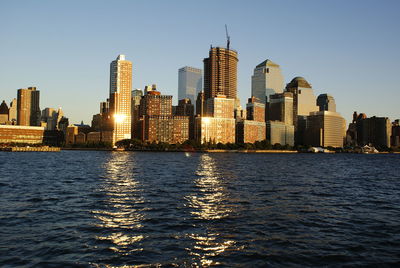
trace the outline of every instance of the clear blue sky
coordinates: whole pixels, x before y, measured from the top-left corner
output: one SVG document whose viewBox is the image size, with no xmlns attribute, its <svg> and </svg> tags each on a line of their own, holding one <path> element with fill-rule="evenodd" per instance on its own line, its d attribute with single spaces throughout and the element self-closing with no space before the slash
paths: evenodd
<svg viewBox="0 0 400 268">
<path fill-rule="evenodd" d="M 119 54 L 125 54 L 133 63 L 133 88 L 142 88 L 146 85 L 156 83 L 163 94 L 172 94 L 176 103 L 178 82 L 178 68 L 188 65 L 203 68 L 203 58 L 207 57 L 210 45 L 226 45 L 224 24 L 228 24 L 231 40 L 231 47 L 239 52 L 238 79 L 238 93 L 243 106 L 251 93 L 251 77 L 254 67 L 267 58 L 281 65 L 286 83 L 296 76 L 303 76 L 312 84 L 316 94 L 329 93 L 335 97 L 338 111 L 349 121 L 353 111 L 365 112 L 369 116 L 387 116 L 393 120 L 400 117 L 399 99 L 400 49 L 400 1 L 337 0 L 271 1 L 61 1 L 13 1 L 1 0 L 0 5 L 0 97 L 8 102 L 16 96 L 18 88 L 36 86 L 41 92 L 41 108 L 61 106 L 72 124 L 83 121 L 90 124 L 91 116 L 99 111 L 99 102 L 107 98 L 109 90 L 109 64 Z"/>
</svg>

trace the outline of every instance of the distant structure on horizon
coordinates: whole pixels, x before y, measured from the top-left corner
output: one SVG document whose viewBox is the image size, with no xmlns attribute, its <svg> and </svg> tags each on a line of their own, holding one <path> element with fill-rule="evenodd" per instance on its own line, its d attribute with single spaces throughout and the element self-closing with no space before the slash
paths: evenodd
<svg viewBox="0 0 400 268">
<path fill-rule="evenodd" d="M 256 97 L 261 102 L 265 104 L 270 99 L 270 95 L 276 94 L 278 93 L 282 93 L 285 86 L 284 83 L 284 79 L 280 69 L 280 66 L 268 59 L 257 65 L 255 69 L 251 79 L 251 92 L 252 96 Z"/>
<path fill-rule="evenodd" d="M 202 70 L 192 67 L 186 66 L 179 69 L 178 74 L 178 100 L 186 99 L 190 99 L 193 104 L 195 103 L 197 95 L 202 89 Z"/>
<path fill-rule="evenodd" d="M 26 126 L 40 126 L 40 122 L 41 112 L 39 105 L 40 95 L 40 91 L 35 89 L 37 87 L 30 87 L 18 89 L 17 96 L 17 125 Z"/>
<path fill-rule="evenodd" d="M 3 101 L 0 105 L 0 124 L 6 124 L 9 120 L 9 109 L 5 101 L 3 99 Z"/>
<path fill-rule="evenodd" d="M 110 99 L 109 108 L 112 119 L 113 139 L 112 143 L 115 144 L 117 141 L 131 138 L 131 101 L 132 79 L 132 62 L 126 60 L 125 55 L 118 55 L 117 59 L 111 62 L 110 67 Z"/>
<path fill-rule="evenodd" d="M 228 48 L 216 47 L 211 47 L 209 51 L 209 57 L 203 60 L 204 64 L 204 88 L 205 100 L 216 97 L 222 95 L 226 96 L 226 98 L 233 99 L 237 99 L 237 73 L 238 53 L 235 51 Z"/>
<path fill-rule="evenodd" d="M 17 122 L 17 99 L 15 98 L 10 102 L 9 111 L 9 120 L 12 124 L 16 124 Z"/>
</svg>

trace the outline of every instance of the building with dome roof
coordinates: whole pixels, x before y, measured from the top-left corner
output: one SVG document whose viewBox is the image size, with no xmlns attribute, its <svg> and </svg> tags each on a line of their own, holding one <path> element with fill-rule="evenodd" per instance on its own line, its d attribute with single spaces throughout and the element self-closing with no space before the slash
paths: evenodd
<svg viewBox="0 0 400 268">
<path fill-rule="evenodd" d="M 293 119 L 295 127 L 297 127 L 298 116 L 308 116 L 312 112 L 319 111 L 319 107 L 316 104 L 316 98 L 314 94 L 314 89 L 313 91 L 311 84 L 304 78 L 299 76 L 292 79 L 290 83 L 287 84 L 286 89 L 287 92 L 293 92 Z"/>
</svg>

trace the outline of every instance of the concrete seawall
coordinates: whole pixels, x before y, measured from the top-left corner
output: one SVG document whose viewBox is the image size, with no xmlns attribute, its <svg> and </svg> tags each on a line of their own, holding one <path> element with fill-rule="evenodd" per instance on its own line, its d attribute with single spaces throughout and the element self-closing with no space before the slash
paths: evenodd
<svg viewBox="0 0 400 268">
<path fill-rule="evenodd" d="M 60 147 L 52 147 L 44 146 L 42 147 L 6 147 L 0 148 L 0 151 L 15 152 L 58 152 L 60 151 Z"/>
</svg>

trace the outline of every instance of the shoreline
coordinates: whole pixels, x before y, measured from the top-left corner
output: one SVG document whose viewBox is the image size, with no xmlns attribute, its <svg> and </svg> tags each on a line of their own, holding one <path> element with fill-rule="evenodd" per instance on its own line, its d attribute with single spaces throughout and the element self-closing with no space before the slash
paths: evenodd
<svg viewBox="0 0 400 268">
<path fill-rule="evenodd" d="M 323 153 L 322 152 L 316 153 L 299 151 L 295 150 L 255 150 L 251 149 L 245 150 L 238 150 L 216 149 L 194 150 L 167 150 L 163 151 L 159 150 L 122 150 L 107 148 L 65 148 L 61 147 L 61 150 L 80 151 L 100 151 L 123 152 L 144 152 L 167 153 L 177 152 L 188 153 L 253 153 L 276 154 L 365 154 L 367 153 L 351 152 L 336 152 L 332 151 Z M 379 152 L 377 153 L 368 153 L 371 154 L 400 154 L 400 152 Z"/>
<path fill-rule="evenodd" d="M 61 150 L 84 151 L 103 151 L 124 152 L 166 152 L 164 153 L 173 152 L 194 153 L 299 153 L 298 151 L 294 150 L 235 150 L 217 149 L 195 150 L 167 150 L 163 151 L 159 150 L 120 150 L 116 149 L 100 148 L 61 148 Z"/>
<path fill-rule="evenodd" d="M 257 154 L 311 154 L 309 153 L 315 154 L 315 153 L 303 151 L 291 150 L 281 150 L 249 149 L 239 150 L 235 149 L 231 150 L 227 149 L 214 149 L 192 150 L 148 150 L 144 149 L 140 150 L 127 150 L 123 149 L 103 148 L 79 148 L 57 147 L 42 146 L 38 147 L 19 147 L 14 146 L 10 147 L 0 147 L 0 151 L 9 152 L 59 152 L 63 150 L 68 151 L 99 151 L 122 152 L 144 152 L 167 153 L 177 152 L 188 153 L 234 153 Z M 330 151 L 328 152 L 317 152 L 317 154 L 400 154 L 400 152 L 383 152 L 371 153 L 349 152 L 338 152 Z"/>
<path fill-rule="evenodd" d="M 11 152 L 60 152 L 62 148 L 58 147 L 54 147 L 44 146 L 34 147 L 26 146 L 22 147 L 12 146 L 10 147 L 0 147 L 0 151 Z"/>
</svg>

